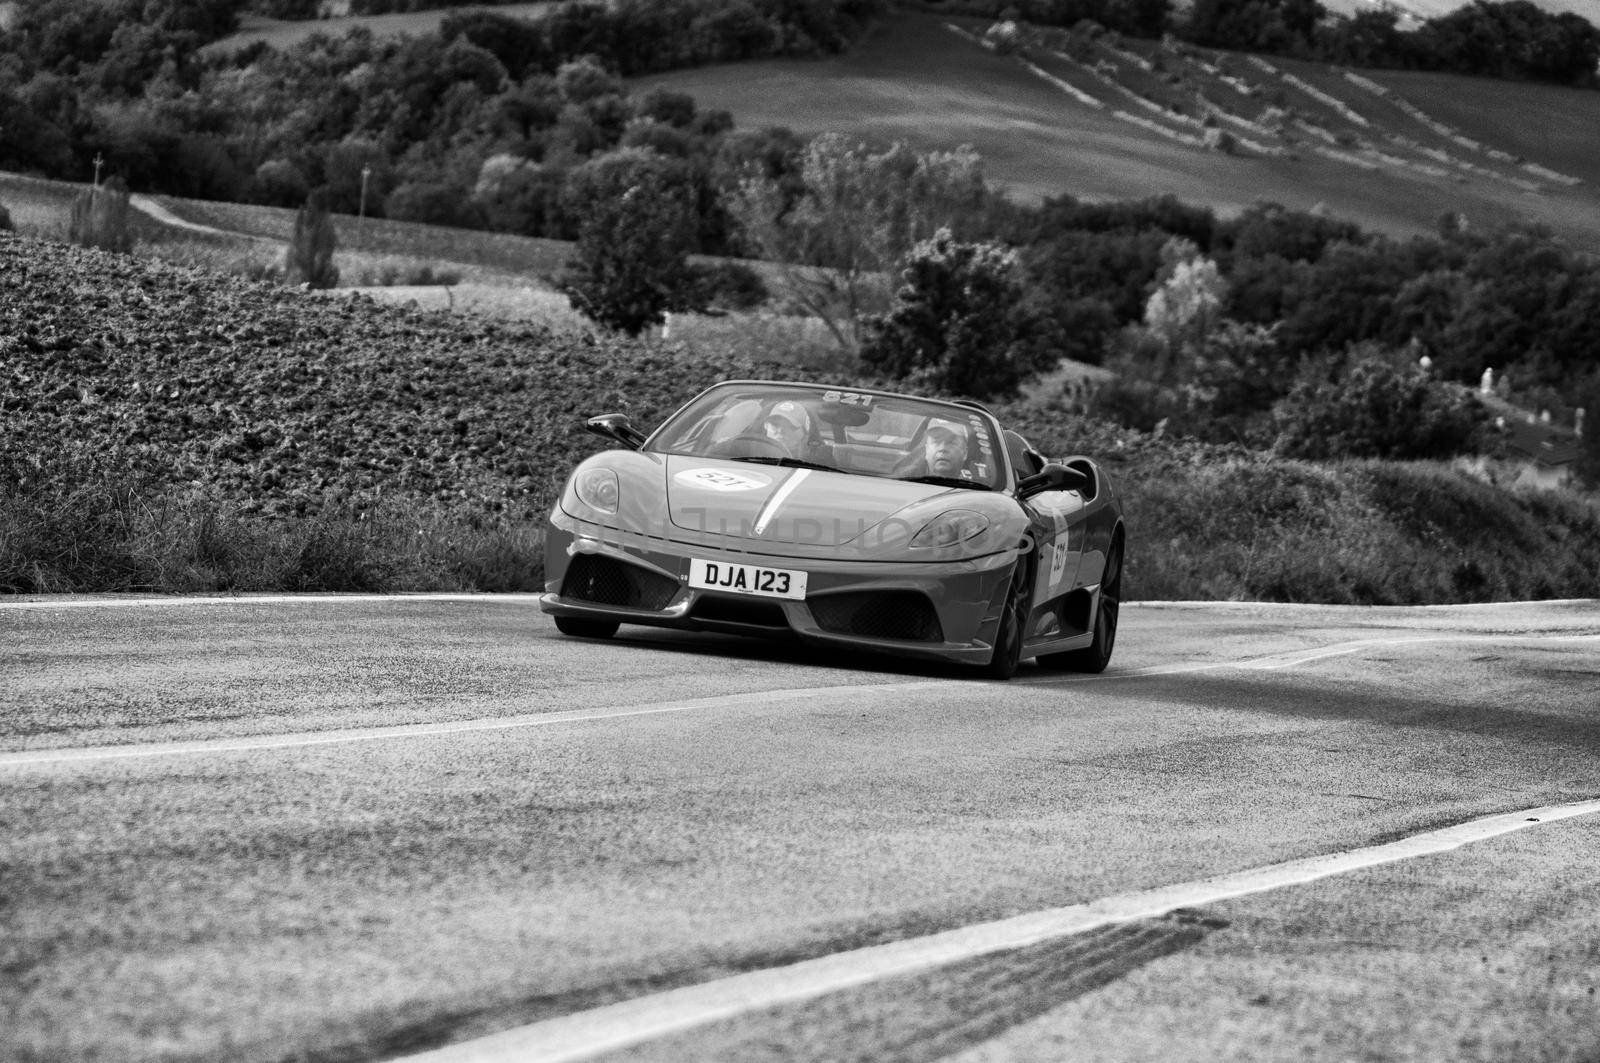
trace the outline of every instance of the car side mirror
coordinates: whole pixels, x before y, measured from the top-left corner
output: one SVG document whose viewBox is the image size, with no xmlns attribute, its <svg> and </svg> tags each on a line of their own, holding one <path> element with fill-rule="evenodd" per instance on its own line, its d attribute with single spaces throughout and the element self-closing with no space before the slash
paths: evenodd
<svg viewBox="0 0 1600 1063">
<path fill-rule="evenodd" d="M 585 428 L 592 433 L 607 437 L 630 449 L 638 450 L 648 437 L 632 425 L 631 421 L 625 414 L 613 413 L 590 418 L 585 423 Z"/>
<path fill-rule="evenodd" d="M 1049 463 L 1038 473 L 1023 479 L 1018 483 L 1017 494 L 1019 498 L 1026 498 L 1046 491 L 1057 490 L 1082 490 L 1089 485 L 1089 476 L 1080 469 L 1056 463 Z"/>
</svg>

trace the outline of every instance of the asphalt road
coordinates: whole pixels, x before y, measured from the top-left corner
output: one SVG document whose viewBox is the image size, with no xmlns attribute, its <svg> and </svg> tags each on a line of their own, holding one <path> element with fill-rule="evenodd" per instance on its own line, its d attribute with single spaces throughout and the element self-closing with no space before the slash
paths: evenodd
<svg viewBox="0 0 1600 1063">
<path fill-rule="evenodd" d="M 1600 602 L 1389 610 L 1225 604 L 1129 605 L 1112 670 L 1096 678 L 1024 670 L 1012 683 L 978 682 L 959 670 L 825 654 L 800 646 L 630 629 L 607 644 L 561 638 L 528 598 L 0 601 L 0 1060 L 305 1060 L 561 1058 L 731 1060 L 1600 1059 Z M 1317 860 L 1505 812 L 1519 830 L 1358 867 Z M 1315 873 L 1230 894 L 1239 874 L 1309 859 Z M 1153 906 L 1096 923 L 1073 919 L 1167 887 Z M 913 968 L 875 965 L 949 943 L 950 949 Z M 1057 928 L 1018 944 L 1005 929 L 1042 919 Z M 817 969 L 835 980 L 795 993 L 796 973 Z"/>
</svg>

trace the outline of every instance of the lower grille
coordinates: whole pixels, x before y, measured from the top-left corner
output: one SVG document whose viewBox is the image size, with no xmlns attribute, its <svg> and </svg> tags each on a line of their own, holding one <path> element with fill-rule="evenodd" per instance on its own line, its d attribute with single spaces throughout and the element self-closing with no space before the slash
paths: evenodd
<svg viewBox="0 0 1600 1063">
<path fill-rule="evenodd" d="M 690 614 L 696 619 L 777 628 L 788 628 L 787 615 L 781 606 L 771 602 L 753 601 L 708 595 L 700 598 Z"/>
<path fill-rule="evenodd" d="M 678 583 L 670 578 L 608 556 L 581 554 L 571 560 L 563 580 L 561 596 L 574 600 L 646 610 L 664 609 L 678 591 Z"/>
<path fill-rule="evenodd" d="M 867 637 L 910 641 L 943 642 L 943 633 L 936 611 L 926 596 L 916 591 L 882 591 L 878 592 L 850 592 L 816 597 L 807 603 L 819 627 L 829 632 Z"/>
</svg>

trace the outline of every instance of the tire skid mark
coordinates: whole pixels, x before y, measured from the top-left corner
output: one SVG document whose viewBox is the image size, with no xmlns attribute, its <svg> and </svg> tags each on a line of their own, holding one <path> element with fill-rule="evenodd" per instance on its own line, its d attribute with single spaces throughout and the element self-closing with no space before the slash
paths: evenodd
<svg viewBox="0 0 1600 1063">
<path fill-rule="evenodd" d="M 670 1037 L 635 1050 L 641 1058 L 694 1059 L 699 1063 L 792 1063 L 796 1060 L 826 1060 L 830 1063 L 870 1063 L 890 1059 L 903 1063 L 932 1063 L 998 1036 L 1010 1028 L 1112 983 L 1151 962 L 1199 943 L 1212 930 L 1226 924 L 1168 917 L 1107 927 L 1073 938 L 1055 940 L 971 959 L 939 970 L 893 978 L 798 1004 L 767 1009 L 749 1025 L 731 1022 Z"/>
<path fill-rule="evenodd" d="M 948 971 L 964 963 L 1083 936 L 1112 927 L 1187 913 L 1201 906 L 1438 853 L 1541 824 L 1600 813 L 1600 799 L 1497 814 L 1363 848 L 1313 856 L 979 924 L 712 981 L 582 1012 L 403 1057 L 409 1063 L 572 1063 L 756 1013 L 808 1003 L 847 990 L 858 990 L 894 979 Z"/>
</svg>

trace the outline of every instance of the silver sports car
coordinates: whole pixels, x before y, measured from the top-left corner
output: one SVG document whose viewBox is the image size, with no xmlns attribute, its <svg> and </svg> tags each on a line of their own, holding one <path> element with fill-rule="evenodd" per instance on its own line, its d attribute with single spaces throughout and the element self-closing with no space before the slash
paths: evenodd
<svg viewBox="0 0 1600 1063">
<path fill-rule="evenodd" d="M 1125 538 L 1121 507 L 1105 471 L 1086 456 L 1049 462 L 979 404 L 794 382 L 728 381 L 705 390 L 647 435 L 618 414 L 594 417 L 586 427 L 618 444 L 578 465 L 550 517 L 543 607 L 566 635 L 607 639 L 624 623 L 801 639 L 818 644 L 969 663 L 995 678 L 1009 678 L 1028 657 L 1047 667 L 1095 672 L 1105 669 L 1115 644 Z"/>
</svg>

